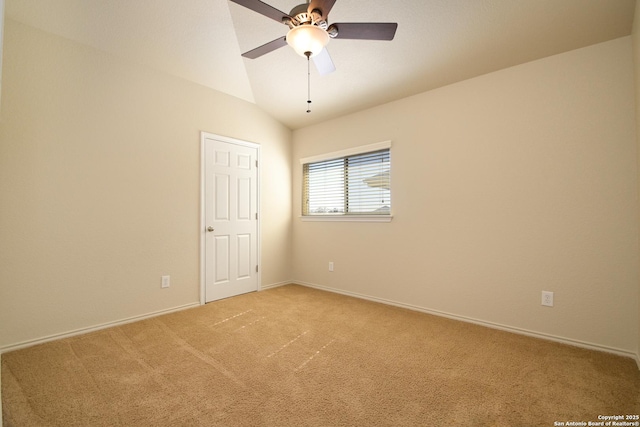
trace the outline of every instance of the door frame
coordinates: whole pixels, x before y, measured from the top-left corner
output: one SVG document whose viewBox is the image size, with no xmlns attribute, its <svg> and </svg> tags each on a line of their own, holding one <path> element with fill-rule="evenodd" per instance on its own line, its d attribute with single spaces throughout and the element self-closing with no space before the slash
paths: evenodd
<svg viewBox="0 0 640 427">
<path fill-rule="evenodd" d="M 256 235 L 257 253 L 257 264 L 258 268 L 257 277 L 257 291 L 261 291 L 261 276 L 262 272 L 261 263 L 261 215 L 260 208 L 261 158 L 261 148 L 260 144 L 201 131 L 200 170 L 200 222 L 199 226 L 200 246 L 200 306 L 206 303 L 206 222 L 205 210 L 206 208 L 205 199 L 206 159 L 205 152 L 205 144 L 207 139 L 213 139 L 223 142 L 256 149 L 256 160 L 258 164 L 256 177 L 257 181 L 256 202 L 257 204 L 256 209 L 258 217 Z"/>
</svg>

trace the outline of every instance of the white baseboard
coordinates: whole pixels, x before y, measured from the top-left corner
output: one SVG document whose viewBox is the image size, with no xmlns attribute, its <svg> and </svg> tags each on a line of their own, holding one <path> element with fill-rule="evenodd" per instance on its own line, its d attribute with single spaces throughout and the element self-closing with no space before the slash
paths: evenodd
<svg viewBox="0 0 640 427">
<path fill-rule="evenodd" d="M 0 354 L 52 341 L 88 333 L 108 328 L 122 325 L 166 314 L 200 306 L 199 302 L 192 303 L 163 310 L 153 312 L 142 315 L 136 316 L 92 326 L 62 333 L 51 335 L 6 346 L 0 347 Z"/>
<path fill-rule="evenodd" d="M 634 359 L 640 371 L 640 354 L 620 349 L 547 334 L 476 319 L 430 309 L 422 307 L 390 300 L 315 284 L 298 280 L 290 280 L 262 286 L 260 291 L 271 289 L 291 284 L 296 284 L 317 289 L 408 309 L 438 316 L 480 325 L 492 328 L 548 340 L 598 351 L 603 351 Z M 168 309 L 154 312 L 89 327 L 52 335 L 5 346 L 0 348 L 0 362 L 1 354 L 12 351 L 64 338 L 80 335 L 145 319 L 200 306 L 199 301 Z M 0 415 L 0 427 L 2 426 Z"/>
<path fill-rule="evenodd" d="M 295 283 L 294 282 L 289 280 L 290 281 L 286 281 L 264 285 L 261 286 L 260 291 L 262 291 L 279 287 L 291 284 Z"/>
<path fill-rule="evenodd" d="M 89 327 L 43 337 L 18 343 L 0 347 L 0 354 L 28 347 L 56 340 L 92 332 L 111 327 L 118 326 L 129 323 L 174 312 L 197 307 L 201 305 L 198 301 L 189 304 L 145 314 L 102 324 Z M 270 289 L 294 283 L 290 281 L 280 282 L 261 286 L 261 291 Z"/>
<path fill-rule="evenodd" d="M 333 288 L 297 280 L 293 280 L 292 283 L 317 289 L 362 299 L 394 306 L 461 321 L 491 328 L 547 340 L 598 351 L 602 351 L 633 359 L 637 362 L 640 370 L 640 355 L 634 353 L 630 351 L 582 341 L 529 330 L 496 323 L 453 314 L 427 308 L 362 294 Z"/>
</svg>

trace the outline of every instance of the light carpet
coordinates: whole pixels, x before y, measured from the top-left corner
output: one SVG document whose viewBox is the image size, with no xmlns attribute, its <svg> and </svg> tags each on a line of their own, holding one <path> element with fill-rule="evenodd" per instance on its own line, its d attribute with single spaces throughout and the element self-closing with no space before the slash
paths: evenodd
<svg viewBox="0 0 640 427">
<path fill-rule="evenodd" d="M 4 427 L 45 426 L 553 426 L 557 423 L 598 421 L 599 416 L 640 414 L 640 372 L 632 359 L 555 343 L 299 286 L 291 285 L 219 301 L 196 308 L 2 354 L 2 404 Z"/>
</svg>

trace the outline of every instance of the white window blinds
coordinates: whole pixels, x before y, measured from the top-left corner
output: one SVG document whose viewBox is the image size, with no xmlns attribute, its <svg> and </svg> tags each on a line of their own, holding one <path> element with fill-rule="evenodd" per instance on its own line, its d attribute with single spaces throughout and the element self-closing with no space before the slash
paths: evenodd
<svg viewBox="0 0 640 427">
<path fill-rule="evenodd" d="M 369 152 L 349 155 L 338 158 L 307 163 L 303 163 L 303 216 L 350 215 L 390 215 L 391 211 L 390 171 L 391 165 L 389 148 Z"/>
</svg>

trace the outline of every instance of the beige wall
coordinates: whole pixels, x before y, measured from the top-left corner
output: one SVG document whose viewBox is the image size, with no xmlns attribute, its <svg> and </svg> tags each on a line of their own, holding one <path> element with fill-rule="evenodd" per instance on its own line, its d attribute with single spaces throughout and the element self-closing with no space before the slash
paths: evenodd
<svg viewBox="0 0 640 427">
<path fill-rule="evenodd" d="M 517 66 L 310 127 L 294 131 L 293 168 L 294 227 L 293 232 L 293 277 L 296 281 L 561 338 L 613 349 L 632 355 L 636 352 L 638 335 L 638 206 L 632 50 L 631 36 Z M 392 140 L 392 198 L 394 219 L 391 223 L 332 223 L 300 221 L 300 158 L 385 140 Z M 541 290 L 555 291 L 555 308 L 541 307 Z M 335 272 L 328 272 L 327 262 L 335 262 Z"/>
<path fill-rule="evenodd" d="M 248 103 L 171 76 L 128 63 L 109 55 L 7 20 L 5 28 L 0 148 L 0 348 L 40 338 L 172 308 L 199 301 L 200 130 L 262 144 L 262 286 L 290 280 L 291 210 L 291 131 Z M 160 288 L 160 275 L 171 275 L 171 288 Z"/>
</svg>

